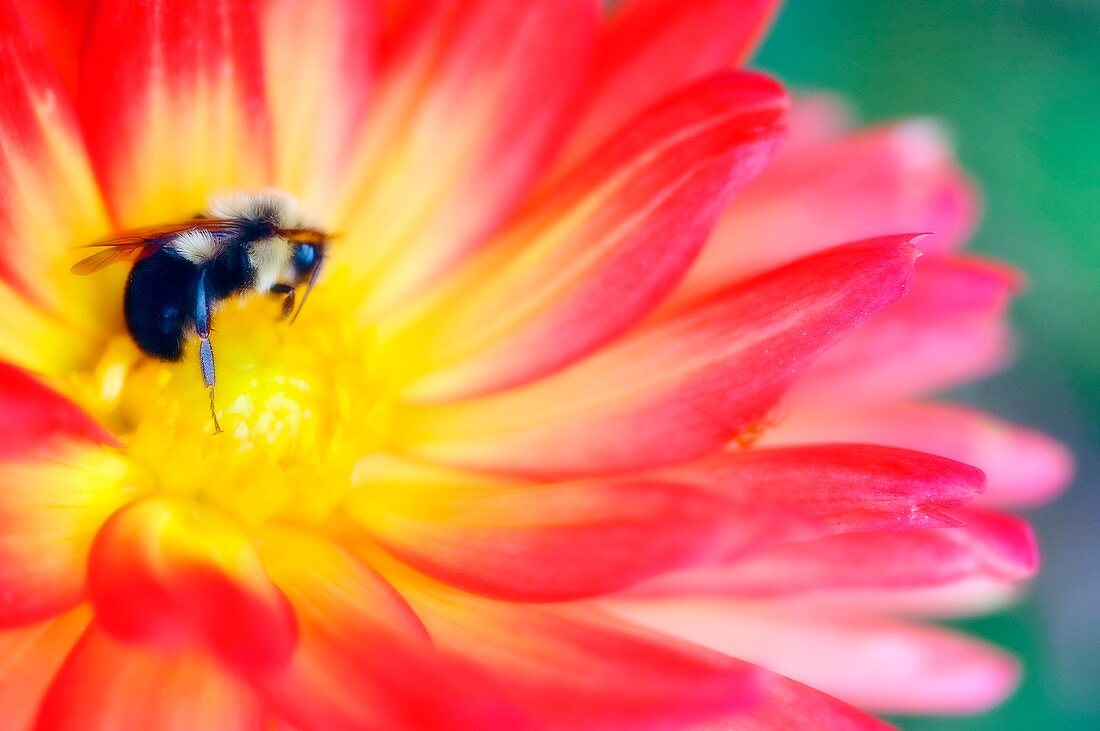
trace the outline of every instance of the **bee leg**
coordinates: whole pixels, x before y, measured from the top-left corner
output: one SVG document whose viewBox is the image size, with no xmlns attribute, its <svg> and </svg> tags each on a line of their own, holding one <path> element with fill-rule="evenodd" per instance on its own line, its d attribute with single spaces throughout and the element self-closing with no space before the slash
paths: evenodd
<svg viewBox="0 0 1100 731">
<path fill-rule="evenodd" d="M 295 301 L 295 290 L 293 286 L 283 283 L 275 283 L 269 290 L 272 294 L 285 295 L 282 305 L 282 319 L 287 318 L 293 310 Z"/>
<path fill-rule="evenodd" d="M 209 339 L 211 310 L 209 298 L 205 286 L 205 272 L 201 272 L 199 276 L 196 295 L 195 318 L 196 331 L 200 339 L 200 365 L 204 383 L 209 391 L 211 416 L 214 424 L 215 434 L 222 432 L 216 413 L 214 395 L 214 390 L 216 378 L 214 357 L 211 343 Z"/>
</svg>

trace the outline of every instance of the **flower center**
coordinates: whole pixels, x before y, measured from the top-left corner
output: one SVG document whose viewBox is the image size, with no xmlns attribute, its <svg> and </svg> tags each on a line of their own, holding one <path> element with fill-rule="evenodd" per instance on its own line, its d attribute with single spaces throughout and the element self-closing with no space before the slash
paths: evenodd
<svg viewBox="0 0 1100 731">
<path fill-rule="evenodd" d="M 131 459 L 148 467 L 158 491 L 189 496 L 227 511 L 249 526 L 280 518 L 317 523 L 323 521 L 343 497 L 355 460 L 377 449 L 387 424 L 388 399 L 373 356 L 369 333 L 350 325 L 335 299 L 316 294 L 294 326 L 279 319 L 279 300 L 258 295 L 224 301 L 214 314 L 212 337 L 216 368 L 215 406 L 224 433 L 214 434 L 208 395 L 200 373 L 197 342 L 189 342 L 181 362 L 162 362 L 143 355 L 126 334 L 118 334 L 106 347 L 96 367 L 77 378 L 76 389 L 81 401 L 119 434 Z"/>
</svg>

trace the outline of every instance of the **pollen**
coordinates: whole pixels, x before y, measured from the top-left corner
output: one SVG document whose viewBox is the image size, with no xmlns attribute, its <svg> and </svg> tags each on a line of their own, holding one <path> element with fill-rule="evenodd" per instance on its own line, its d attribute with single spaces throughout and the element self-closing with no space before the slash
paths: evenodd
<svg viewBox="0 0 1100 731">
<path fill-rule="evenodd" d="M 215 434 L 208 395 L 200 374 L 197 343 L 191 342 L 181 362 L 164 362 L 144 356 L 124 333 L 107 343 L 97 364 L 73 381 L 74 395 L 126 443 L 126 455 L 158 477 L 157 492 L 185 495 L 226 511 L 251 527 L 274 519 L 323 524 L 344 496 L 356 460 L 379 449 L 387 434 L 389 392 L 371 337 L 355 326 L 344 327 L 335 302 L 319 295 L 293 326 L 279 318 L 279 302 L 259 297 L 226 301 L 216 313 L 212 340 L 216 356 L 215 409 L 224 432 Z"/>
</svg>

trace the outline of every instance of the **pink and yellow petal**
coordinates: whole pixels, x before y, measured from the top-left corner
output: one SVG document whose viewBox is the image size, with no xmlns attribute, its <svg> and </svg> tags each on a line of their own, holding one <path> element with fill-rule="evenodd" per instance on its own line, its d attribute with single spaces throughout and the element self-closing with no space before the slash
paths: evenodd
<svg viewBox="0 0 1100 731">
<path fill-rule="evenodd" d="M 261 7 L 261 30 L 266 88 L 271 112 L 275 184 L 297 196 L 305 209 L 321 221 L 330 220 L 332 203 L 347 172 L 347 149 L 361 132 L 376 82 L 383 19 L 381 4 L 375 0 L 268 0 Z"/>
<path fill-rule="evenodd" d="M 420 365 L 403 358 L 405 369 L 429 371 L 409 391 L 410 398 L 432 400 L 490 391 L 527 382 L 583 357 L 633 325 L 673 289 L 702 246 L 719 212 L 736 191 L 763 168 L 783 135 L 775 123 L 787 103 L 779 84 L 761 75 L 729 73 L 699 83 L 650 110 L 535 201 L 476 258 L 460 271 L 392 347 L 425 361 Z"/>
<path fill-rule="evenodd" d="M 4 728 L 19 731 L 32 728 L 44 695 L 65 660 L 91 620 L 91 613 L 85 604 L 59 616 L 36 624 L 0 630 L 0 706 L 4 712 Z"/>
<path fill-rule="evenodd" d="M 708 561 L 738 545 L 759 540 L 760 528 L 723 499 L 687 485 L 643 479 L 617 481 L 506 486 L 418 485 L 377 485 L 370 493 L 358 493 L 347 503 L 350 514 L 377 541 L 399 559 L 438 580 L 476 594 L 514 601 L 560 601 L 604 594 L 673 569 Z"/>
<path fill-rule="evenodd" d="M 692 81 L 743 62 L 755 47 L 779 7 L 777 0 L 701 0 L 693 3 L 676 0 L 629 0 L 617 4 L 606 19 L 592 75 L 590 98 L 580 122 L 560 163 L 571 161 L 588 152 L 640 111 Z"/>
<path fill-rule="evenodd" d="M 31 622 L 74 607 L 83 597 L 85 588 L 85 566 L 92 540 L 104 519 L 143 488 L 130 464 L 112 448 L 111 436 L 78 408 L 22 371 L 0 364 L 0 488 L 0 626 Z"/>
<path fill-rule="evenodd" d="M 196 644 L 205 646 L 226 663 L 241 669 L 265 669 L 285 663 L 293 651 L 297 636 L 296 620 L 288 600 L 269 580 L 252 542 L 228 517 L 189 499 L 160 496 L 135 501 L 110 517 L 97 536 L 88 560 L 88 594 L 96 611 L 97 623 L 106 631 L 123 640 L 153 644 L 170 650 Z"/>
<path fill-rule="evenodd" d="M 519 728 L 512 707 L 480 686 L 473 674 L 463 672 L 438 657 L 422 624 L 402 597 L 377 573 L 340 547 L 313 533 L 294 528 L 270 528 L 259 538 L 266 569 L 292 602 L 301 629 L 295 650 L 285 665 L 250 674 L 253 683 L 285 718 L 301 728 L 332 731 L 372 728 Z"/>
<path fill-rule="evenodd" d="M 89 24 L 80 78 L 79 108 L 91 156 L 115 221 L 123 228 L 186 219 L 204 209 L 208 194 L 228 189 L 253 189 L 271 184 L 271 151 L 258 25 L 253 3 L 246 0 L 103 0 L 96 4 Z"/>
<path fill-rule="evenodd" d="M 838 137 L 783 154 L 729 206 L 706 248 L 676 296 L 694 298 L 734 281 L 839 243 L 890 233 L 933 233 L 920 244 L 927 253 L 958 249 L 973 227 L 977 213 L 976 195 L 971 184 L 959 170 L 941 133 L 927 122 L 910 122 Z"/>
<path fill-rule="evenodd" d="M 704 456 L 764 419 L 797 374 L 819 354 L 905 293 L 909 285 L 916 252 L 906 237 L 889 237 L 830 250 L 729 290 L 696 307 L 655 320 L 601 352 L 563 372 L 518 389 L 454 404 L 405 408 L 395 415 L 396 448 L 443 463 L 541 476 L 599 474 L 662 466 Z"/>
<path fill-rule="evenodd" d="M 770 603 L 741 603 L 724 600 L 669 600 L 615 603 L 610 611 L 642 625 L 760 665 L 860 707 L 880 713 L 937 714 L 977 713 L 1003 701 L 1015 688 L 1019 678 L 1019 664 L 1006 654 L 979 641 L 942 628 L 907 624 L 857 613 L 813 611 Z"/>
<path fill-rule="evenodd" d="M 463 658 L 485 671 L 532 717 L 536 727 L 591 729 L 623 728 L 642 729 L 684 728 L 749 709 L 759 696 L 761 671 L 740 661 L 652 633 L 634 629 L 591 608 L 544 608 L 496 602 L 445 589 L 405 575 L 409 583 L 399 585 L 445 655 Z"/>
<path fill-rule="evenodd" d="M 941 455 L 979 468 L 986 474 L 986 490 L 979 499 L 987 504 L 1005 507 L 1028 507 L 1047 502 L 1067 486 L 1073 474 L 1073 459 L 1067 448 L 1046 435 L 969 408 L 945 403 L 902 402 L 868 406 L 856 409 L 846 405 L 841 418 L 837 409 L 803 402 L 793 405 L 779 424 L 764 435 L 761 444 L 800 444 L 832 439 L 892 445 Z"/>
<path fill-rule="evenodd" d="M 187 731 L 193 729 L 216 731 L 264 731 L 270 728 L 268 714 L 252 691 L 208 656 L 195 649 L 168 650 L 122 642 L 93 623 L 85 632 L 58 672 L 44 698 L 34 728 L 38 731 L 116 731 L 123 729 L 149 731 Z"/>
<path fill-rule="evenodd" d="M 508 0 L 432 1 L 413 5 L 387 39 L 378 91 L 366 133 L 352 156 L 353 176 L 341 197 L 334 223 L 347 240 L 363 243 L 345 254 L 352 279 L 365 295 L 364 315 L 376 314 L 425 285 L 479 243 L 515 207 L 561 139 L 587 68 L 596 30 L 596 7 L 590 0 L 534 0 L 517 4 Z"/>
</svg>

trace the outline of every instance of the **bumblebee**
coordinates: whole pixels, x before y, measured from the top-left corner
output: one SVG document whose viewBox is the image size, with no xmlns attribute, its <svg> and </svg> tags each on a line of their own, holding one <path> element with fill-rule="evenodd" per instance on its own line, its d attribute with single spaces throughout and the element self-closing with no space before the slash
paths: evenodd
<svg viewBox="0 0 1100 731">
<path fill-rule="evenodd" d="M 89 245 L 105 249 L 74 264 L 72 272 L 85 276 L 117 261 L 133 261 L 125 289 L 123 307 L 128 332 L 139 349 L 151 357 L 166 361 L 181 361 L 187 340 L 198 337 L 201 375 L 210 395 L 210 407 L 216 433 L 221 431 L 214 408 L 215 365 L 210 336 L 212 314 L 221 301 L 254 293 L 283 296 L 282 314 L 294 322 L 318 278 L 330 235 L 305 223 L 293 198 L 278 193 L 229 194 L 212 199 L 205 212 L 187 221 L 126 231 Z M 305 282 L 307 288 L 295 310 L 296 289 Z"/>
</svg>

